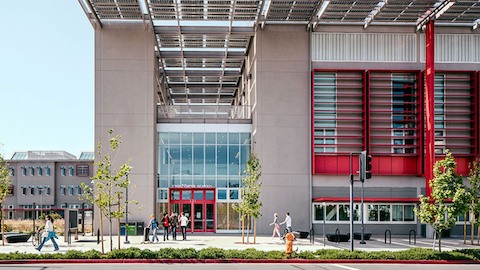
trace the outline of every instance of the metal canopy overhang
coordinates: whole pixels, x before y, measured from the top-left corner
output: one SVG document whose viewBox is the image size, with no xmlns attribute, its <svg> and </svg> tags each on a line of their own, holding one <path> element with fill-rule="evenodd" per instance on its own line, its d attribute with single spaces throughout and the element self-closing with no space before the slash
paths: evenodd
<svg viewBox="0 0 480 270">
<path fill-rule="evenodd" d="M 366 27 L 373 25 L 411 25 L 413 32 L 418 24 L 430 16 L 440 5 L 449 6 L 435 17 L 436 25 L 468 27 L 474 30 L 480 25 L 480 0 L 343 0 L 339 1 L 315 0 L 78 0 L 94 28 L 123 23 L 142 23 L 147 27 L 153 27 L 156 38 L 156 53 L 159 62 L 160 74 L 159 83 L 163 83 L 167 93 L 161 93 L 164 105 L 187 104 L 211 103 L 216 100 L 217 104 L 233 104 L 242 83 L 242 75 L 249 46 L 257 27 L 267 24 L 302 24 L 313 30 L 324 25 L 362 25 Z"/>
</svg>

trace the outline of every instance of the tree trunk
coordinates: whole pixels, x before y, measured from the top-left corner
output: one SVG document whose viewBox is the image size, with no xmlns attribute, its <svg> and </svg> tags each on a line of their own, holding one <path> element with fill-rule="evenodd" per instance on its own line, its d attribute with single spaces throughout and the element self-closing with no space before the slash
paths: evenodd
<svg viewBox="0 0 480 270">
<path fill-rule="evenodd" d="M 471 245 L 475 244 L 474 243 L 475 226 L 475 223 L 472 221 L 470 222 L 471 224 Z"/>
<path fill-rule="evenodd" d="M 247 243 L 249 243 L 250 229 L 250 217 L 251 216 L 247 215 L 247 233 L 246 231 L 247 235 Z"/>
<path fill-rule="evenodd" d="M 1 227 L 2 241 L 2 245 L 5 245 L 5 234 L 4 230 L 5 226 L 5 218 L 4 220 L 5 215 L 4 212 L 5 198 L 2 199 L 1 210 Z"/>
<path fill-rule="evenodd" d="M 244 220 L 245 218 L 242 212 L 241 218 L 242 220 L 241 219 L 242 225 L 241 224 L 242 228 L 241 227 L 242 234 L 242 244 L 245 243 L 244 240 L 244 236 L 245 224 L 245 220 Z"/>
<path fill-rule="evenodd" d="M 438 247 L 439 245 L 439 252 L 441 252 L 441 242 L 442 234 L 442 230 L 440 230 L 438 238 L 439 243 Z"/>
<path fill-rule="evenodd" d="M 104 248 L 104 244 L 103 229 L 103 215 L 101 210 L 99 208 L 100 224 L 100 230 L 101 244 L 102 254 L 105 254 Z"/>
<path fill-rule="evenodd" d="M 435 229 L 433 239 L 433 251 L 435 251 L 436 239 L 437 232 Z"/>
<path fill-rule="evenodd" d="M 253 219 L 253 223 L 254 237 L 254 244 L 256 244 L 256 218 Z"/>
<path fill-rule="evenodd" d="M 117 220 L 118 226 L 118 245 L 117 245 L 119 250 L 121 249 L 120 242 L 121 244 L 121 240 L 120 229 L 121 231 L 120 224 L 120 216 L 119 214 Z M 118 208 L 118 213 L 120 213 L 121 208 L 120 205 L 120 194 L 118 194 L 118 202 L 117 200 Z M 127 232 L 127 228 L 125 228 L 126 234 Z"/>
</svg>

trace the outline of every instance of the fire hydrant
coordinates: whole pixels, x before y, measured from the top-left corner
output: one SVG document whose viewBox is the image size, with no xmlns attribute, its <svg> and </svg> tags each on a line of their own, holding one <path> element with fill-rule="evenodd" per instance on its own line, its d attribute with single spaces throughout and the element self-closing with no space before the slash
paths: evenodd
<svg viewBox="0 0 480 270">
<path fill-rule="evenodd" d="M 295 238 L 294 234 L 290 232 L 285 235 L 286 250 L 286 254 L 289 256 L 291 256 L 293 247 L 293 242 Z"/>
</svg>

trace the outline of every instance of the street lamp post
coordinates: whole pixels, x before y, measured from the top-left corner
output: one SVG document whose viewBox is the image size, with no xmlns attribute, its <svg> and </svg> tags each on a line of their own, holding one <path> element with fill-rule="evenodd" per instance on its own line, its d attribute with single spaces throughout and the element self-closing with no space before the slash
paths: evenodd
<svg viewBox="0 0 480 270">
<path fill-rule="evenodd" d="M 124 244 L 130 244 L 130 243 L 128 239 L 128 173 L 126 176 L 127 184 L 125 188 L 125 239 Z"/>
</svg>

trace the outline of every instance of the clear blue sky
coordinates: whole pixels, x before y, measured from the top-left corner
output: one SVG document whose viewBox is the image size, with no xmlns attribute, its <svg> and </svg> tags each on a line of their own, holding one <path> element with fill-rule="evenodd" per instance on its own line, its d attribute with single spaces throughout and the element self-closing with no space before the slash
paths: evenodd
<svg viewBox="0 0 480 270">
<path fill-rule="evenodd" d="M 1 110 L 0 131 L 0 153 L 9 160 L 15 151 L 40 150 L 64 150 L 78 156 L 81 151 L 94 151 L 94 30 L 77 0 L 52 0 L 46 1 L 30 0 L 2 1 L 0 21 L 0 105 Z"/>
</svg>

